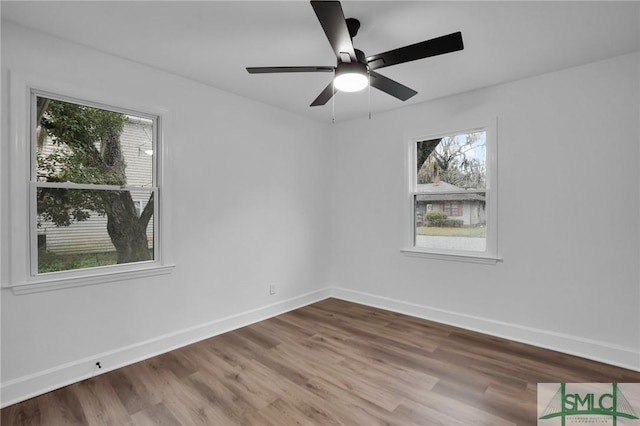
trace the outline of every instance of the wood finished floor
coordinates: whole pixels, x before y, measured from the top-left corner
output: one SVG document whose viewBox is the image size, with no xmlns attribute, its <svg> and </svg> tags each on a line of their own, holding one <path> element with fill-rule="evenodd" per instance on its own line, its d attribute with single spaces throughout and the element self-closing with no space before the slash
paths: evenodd
<svg viewBox="0 0 640 426">
<path fill-rule="evenodd" d="M 640 382 L 640 373 L 390 312 L 334 299 L 328 299 L 305 307 L 55 391 L 3 409 L 1 413 L 2 425 L 298 425 L 466 425 L 536 425 L 536 384 L 540 382 Z"/>
</svg>

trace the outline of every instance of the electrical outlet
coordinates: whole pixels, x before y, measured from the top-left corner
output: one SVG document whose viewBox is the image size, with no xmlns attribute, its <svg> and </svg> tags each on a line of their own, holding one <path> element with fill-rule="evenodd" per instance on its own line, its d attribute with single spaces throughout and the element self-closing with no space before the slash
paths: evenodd
<svg viewBox="0 0 640 426">
<path fill-rule="evenodd" d="M 275 284 L 271 284 L 269 287 L 269 294 L 271 295 L 275 295 L 276 293 L 276 286 Z"/>
</svg>

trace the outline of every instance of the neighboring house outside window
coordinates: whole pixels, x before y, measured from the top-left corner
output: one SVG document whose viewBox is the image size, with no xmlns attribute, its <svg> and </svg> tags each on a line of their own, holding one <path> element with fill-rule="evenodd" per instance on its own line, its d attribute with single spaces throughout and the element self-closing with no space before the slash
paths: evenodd
<svg viewBox="0 0 640 426">
<path fill-rule="evenodd" d="M 416 197 L 416 208 L 417 216 L 425 218 L 428 211 L 440 211 L 445 213 L 449 217 L 457 218 L 462 220 L 464 226 L 476 226 L 486 224 L 485 209 L 485 197 L 477 193 L 463 193 L 443 195 L 438 195 L 439 192 L 452 191 L 461 191 L 462 189 L 448 183 L 440 181 L 438 184 L 418 184 L 418 190 L 421 194 Z"/>
</svg>

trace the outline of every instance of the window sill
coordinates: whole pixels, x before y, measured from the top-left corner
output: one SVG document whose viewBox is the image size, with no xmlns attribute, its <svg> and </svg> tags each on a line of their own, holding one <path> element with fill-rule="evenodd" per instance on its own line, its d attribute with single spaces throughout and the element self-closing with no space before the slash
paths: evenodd
<svg viewBox="0 0 640 426">
<path fill-rule="evenodd" d="M 160 265 L 139 269 L 123 271 L 114 271 L 102 273 L 98 275 L 86 275 L 71 277 L 49 277 L 28 282 L 3 286 L 3 289 L 11 289 L 15 295 L 19 295 L 36 293 L 78 287 L 100 284 L 155 276 L 169 274 L 173 271 L 175 265 Z"/>
<path fill-rule="evenodd" d="M 503 260 L 501 257 L 497 257 L 481 253 L 476 254 L 453 252 L 440 252 L 430 251 L 427 249 L 422 249 L 414 247 L 404 248 L 400 250 L 404 255 L 411 257 L 416 257 L 450 261 L 463 262 L 481 264 L 488 264 L 493 265 Z"/>
</svg>

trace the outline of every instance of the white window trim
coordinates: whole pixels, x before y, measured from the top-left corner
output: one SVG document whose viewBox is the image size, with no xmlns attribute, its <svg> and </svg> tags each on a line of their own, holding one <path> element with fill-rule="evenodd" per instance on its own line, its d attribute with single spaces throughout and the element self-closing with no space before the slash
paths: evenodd
<svg viewBox="0 0 640 426">
<path fill-rule="evenodd" d="M 407 178 L 403 214 L 405 234 L 404 239 L 404 246 L 400 251 L 407 256 L 443 260 L 487 264 L 494 264 L 502 260 L 498 248 L 498 202 L 497 198 L 498 178 L 498 138 L 497 131 L 498 127 L 497 118 L 492 118 L 459 125 L 452 124 L 436 129 L 432 129 L 419 136 L 410 136 L 406 138 L 405 174 Z M 486 247 L 485 251 L 450 250 L 415 246 L 415 226 L 414 193 L 416 174 L 415 169 L 416 159 L 415 144 L 420 141 L 429 140 L 448 135 L 470 132 L 480 130 L 487 131 L 486 159 L 487 167 L 487 228 Z"/>
<path fill-rule="evenodd" d="M 7 164 L 9 179 L 9 227 L 9 255 L 5 258 L 9 282 L 2 284 L 2 288 L 10 288 L 16 294 L 20 294 L 99 284 L 171 273 L 173 268 L 171 249 L 171 210 L 169 206 L 171 195 L 166 161 L 169 157 L 168 143 L 162 143 L 169 139 L 171 127 L 171 115 L 168 110 L 121 97 L 115 98 L 107 92 L 54 80 L 47 77 L 9 70 L 9 143 Z M 43 94 L 52 93 L 69 99 L 88 100 L 94 105 L 117 106 L 119 110 L 135 112 L 141 116 L 157 116 L 157 139 L 153 154 L 158 156 L 156 160 L 156 185 L 159 189 L 157 202 L 159 207 L 154 217 L 158 231 L 158 238 L 153 245 L 158 245 L 157 258 L 152 261 L 35 275 L 32 272 L 31 260 L 32 234 L 30 217 L 31 201 L 31 157 L 32 153 L 31 128 L 31 96 L 33 90 Z"/>
</svg>

